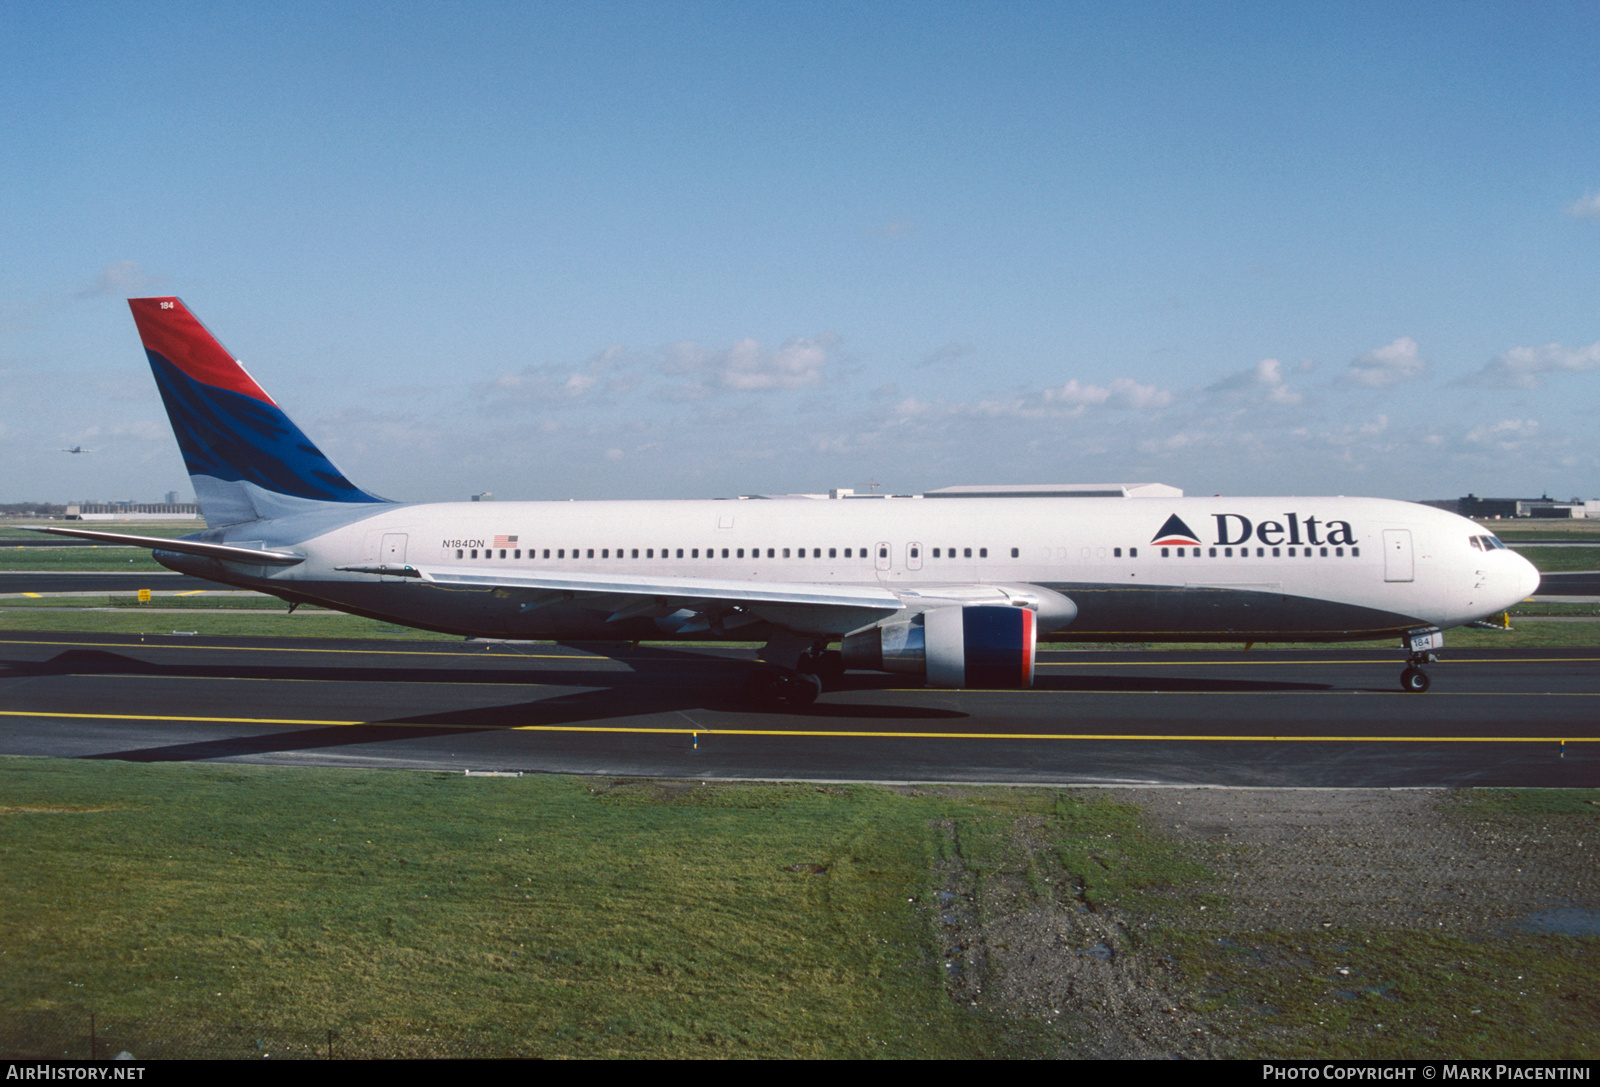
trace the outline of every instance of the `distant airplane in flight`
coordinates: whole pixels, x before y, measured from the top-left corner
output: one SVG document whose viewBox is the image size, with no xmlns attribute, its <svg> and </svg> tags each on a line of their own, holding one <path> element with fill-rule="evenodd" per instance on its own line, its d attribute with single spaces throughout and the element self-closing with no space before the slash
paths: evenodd
<svg viewBox="0 0 1600 1087">
<path fill-rule="evenodd" d="M 775 499 L 407 504 L 381 499 L 349 481 L 175 297 L 129 300 L 208 528 L 177 540 L 51 527 L 57 534 L 148 546 L 163 565 L 208 579 L 422 629 L 499 639 L 621 640 L 732 637 L 766 642 L 750 690 L 763 698 L 809 705 L 827 678 L 849 667 L 903 673 L 943 687 L 1028 687 L 1038 641 L 1289 642 L 1396 638 L 1408 655 L 1401 688 L 1422 693 L 1443 629 L 1485 618 L 1526 598 L 1540 582 L 1534 567 L 1469 520 L 1430 507 L 1390 500 L 1339 497 L 1191 498 L 1160 484 L 951 487 L 921 495 L 786 496 Z"/>
<path fill-rule="evenodd" d="M 78 454 L 95 452 L 95 450 L 89 449 L 80 446 L 76 446 L 71 448 L 63 448 L 61 451 L 67 452 L 71 454 Z"/>
</svg>

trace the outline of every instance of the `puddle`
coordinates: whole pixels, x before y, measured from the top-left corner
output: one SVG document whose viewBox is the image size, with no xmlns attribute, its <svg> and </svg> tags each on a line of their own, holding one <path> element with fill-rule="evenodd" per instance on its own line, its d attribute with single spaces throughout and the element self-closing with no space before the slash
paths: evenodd
<svg viewBox="0 0 1600 1087">
<path fill-rule="evenodd" d="M 1530 914 L 1519 923 L 1518 927 L 1536 932 L 1572 936 L 1600 936 L 1600 908 L 1568 906 L 1549 909 Z"/>
</svg>

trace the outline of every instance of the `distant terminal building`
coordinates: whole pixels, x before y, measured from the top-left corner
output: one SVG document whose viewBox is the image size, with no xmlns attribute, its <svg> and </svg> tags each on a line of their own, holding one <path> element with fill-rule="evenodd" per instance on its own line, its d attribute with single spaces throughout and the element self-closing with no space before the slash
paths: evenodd
<svg viewBox="0 0 1600 1087">
<path fill-rule="evenodd" d="M 1469 494 L 1457 501 L 1457 512 L 1463 516 L 1476 519 L 1507 519 L 1520 518 L 1543 519 L 1567 519 L 1600 518 L 1600 501 L 1587 501 L 1576 497 L 1568 501 L 1556 500 L 1547 495 L 1536 498 L 1484 498 Z"/>
<path fill-rule="evenodd" d="M 199 510 L 197 504 L 171 502 L 153 503 L 115 502 L 105 503 L 83 502 L 68 504 L 65 509 L 64 518 L 68 520 L 101 521 L 128 520 L 169 521 L 199 519 Z M 169 494 L 168 498 L 176 498 L 175 494 Z"/>
</svg>

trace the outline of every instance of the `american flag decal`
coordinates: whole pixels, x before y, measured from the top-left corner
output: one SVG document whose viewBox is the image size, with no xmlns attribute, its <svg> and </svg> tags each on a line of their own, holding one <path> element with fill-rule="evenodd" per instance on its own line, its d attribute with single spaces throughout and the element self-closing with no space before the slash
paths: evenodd
<svg viewBox="0 0 1600 1087">
<path fill-rule="evenodd" d="M 495 535 L 493 546 L 497 547 L 504 547 L 515 546 L 518 542 L 518 536 L 514 535 Z"/>
</svg>

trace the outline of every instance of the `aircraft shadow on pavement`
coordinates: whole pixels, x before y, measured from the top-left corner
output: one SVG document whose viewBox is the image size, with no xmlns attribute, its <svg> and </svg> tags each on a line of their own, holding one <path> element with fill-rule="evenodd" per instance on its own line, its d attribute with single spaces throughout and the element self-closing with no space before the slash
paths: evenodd
<svg viewBox="0 0 1600 1087">
<path fill-rule="evenodd" d="M 1326 691 L 1336 689 L 1335 685 L 1326 683 L 1258 680 L 1239 677 L 1219 677 L 1215 678 L 1148 675 L 1041 675 L 1036 676 L 1034 689 L 1047 691 L 1185 693 L 1244 693 L 1286 691 Z"/>
<path fill-rule="evenodd" d="M 300 680 L 387 685 L 405 683 L 504 684 L 510 687 L 580 687 L 586 689 L 507 705 L 450 709 L 347 725 L 283 730 L 102 753 L 85 757 L 131 761 L 190 761 L 352 746 L 467 733 L 589 725 L 669 715 L 669 723 L 636 721 L 638 728 L 664 727 L 680 733 L 730 727 L 785 731 L 797 729 L 826 730 L 829 723 L 872 721 L 874 729 L 892 729 L 900 721 L 907 731 L 925 731 L 929 723 L 966 719 L 968 713 L 946 708 L 827 700 L 805 707 L 754 703 L 742 693 L 750 662 L 692 654 L 651 654 L 649 669 L 543 668 L 537 669 L 431 667 L 422 669 L 284 665 L 159 664 L 103 650 L 72 650 L 42 662 L 3 662 L 9 675 L 138 675 L 225 679 Z M 743 721 L 699 721 L 683 716 L 692 713 L 735 714 Z M 685 676 L 683 663 L 704 665 Z M 868 681 L 852 687 L 867 691 L 878 685 Z"/>
</svg>

